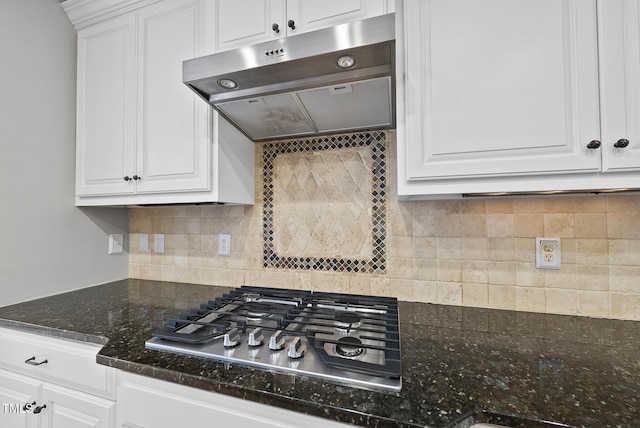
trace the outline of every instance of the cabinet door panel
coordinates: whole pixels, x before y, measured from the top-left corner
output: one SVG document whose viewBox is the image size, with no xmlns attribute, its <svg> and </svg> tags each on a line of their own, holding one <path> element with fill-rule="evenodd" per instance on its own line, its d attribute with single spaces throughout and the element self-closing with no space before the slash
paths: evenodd
<svg viewBox="0 0 640 428">
<path fill-rule="evenodd" d="M 640 170 L 640 3 L 636 0 L 612 0 L 599 2 L 600 46 L 601 95 L 602 111 L 602 142 L 603 172 Z M 621 138 L 630 141 L 626 148 L 617 148 L 613 145 Z"/>
<path fill-rule="evenodd" d="M 388 12 L 385 0 L 326 0 L 320 1 L 298 0 L 287 0 L 287 21 L 292 19 L 295 23 L 295 29 L 292 30 L 287 27 L 287 34 L 290 35 L 306 32 L 380 15 Z"/>
<path fill-rule="evenodd" d="M 0 369 L 0 403 L 2 403 L 2 408 L 0 408 L 0 425 L 4 427 L 19 428 L 29 428 L 38 426 L 39 415 L 31 413 L 26 413 L 23 409 L 23 405 L 39 400 L 40 392 L 41 382 L 33 379 Z M 41 405 L 41 401 L 36 404 Z"/>
<path fill-rule="evenodd" d="M 137 173 L 142 178 L 137 183 L 137 192 L 167 192 L 189 190 L 209 190 L 210 182 L 208 174 L 210 139 L 207 123 L 209 113 L 207 106 L 182 83 L 182 61 L 198 56 L 201 51 L 201 21 L 200 2 L 181 1 L 160 4 L 140 11 L 139 40 L 143 49 L 139 56 L 140 76 Z"/>
<path fill-rule="evenodd" d="M 134 108 L 135 96 L 134 64 L 135 58 L 134 39 L 135 21 L 131 15 L 81 30 L 78 34 L 78 67 L 77 170 L 76 189 L 78 195 L 89 195 L 131 193 L 135 190 L 132 182 L 125 181 L 122 177 L 134 175 Z"/>
<path fill-rule="evenodd" d="M 574 2 L 551 0 L 534 1 L 490 0 L 479 2 L 472 0 L 433 0 L 429 1 L 407 1 L 406 6 L 407 75 L 404 82 L 407 101 L 407 179 L 435 179 L 480 176 L 484 177 L 571 171 L 597 171 L 600 166 L 599 151 L 586 149 L 588 142 L 599 138 L 595 1 Z"/>
<path fill-rule="evenodd" d="M 42 394 L 42 401 L 48 406 L 42 411 L 43 423 L 43 428 L 111 428 L 115 419 L 115 402 L 103 399 L 69 389 L 50 384 L 44 384 Z"/>
<path fill-rule="evenodd" d="M 285 0 L 244 0 L 240 2 L 236 0 L 217 0 L 216 5 L 216 52 L 258 43 L 286 36 Z M 272 28 L 273 24 L 279 25 L 279 32 L 275 32 Z"/>
</svg>

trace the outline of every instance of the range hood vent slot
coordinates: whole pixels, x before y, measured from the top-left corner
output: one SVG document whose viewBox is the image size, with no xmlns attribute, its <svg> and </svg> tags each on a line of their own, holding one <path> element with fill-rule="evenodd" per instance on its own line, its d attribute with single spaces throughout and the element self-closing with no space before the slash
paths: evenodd
<svg viewBox="0 0 640 428">
<path fill-rule="evenodd" d="M 390 14 L 351 23 L 185 61 L 183 65 L 183 82 L 252 140 L 257 142 L 296 137 L 370 129 L 387 129 L 395 127 L 395 15 Z M 352 64 L 345 57 L 352 57 L 356 62 Z M 348 68 L 342 69 L 338 63 L 346 64 Z"/>
</svg>

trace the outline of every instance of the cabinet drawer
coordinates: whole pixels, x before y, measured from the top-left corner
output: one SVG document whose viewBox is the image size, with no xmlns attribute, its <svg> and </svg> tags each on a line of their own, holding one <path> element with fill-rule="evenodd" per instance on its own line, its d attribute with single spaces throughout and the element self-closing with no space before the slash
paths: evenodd
<svg viewBox="0 0 640 428">
<path fill-rule="evenodd" d="M 101 345 L 24 332 L 6 328 L 0 328 L 0 367 L 81 391 L 86 392 L 107 398 L 115 398 L 115 370 L 111 368 L 96 363 L 96 354 L 100 350 Z"/>
</svg>

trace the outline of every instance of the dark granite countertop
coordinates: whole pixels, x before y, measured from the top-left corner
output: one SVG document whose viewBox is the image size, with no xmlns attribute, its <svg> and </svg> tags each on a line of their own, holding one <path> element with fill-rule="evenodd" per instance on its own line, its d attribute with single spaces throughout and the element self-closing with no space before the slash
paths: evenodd
<svg viewBox="0 0 640 428">
<path fill-rule="evenodd" d="M 224 292 L 230 288 L 136 280 L 131 279 L 112 283 L 0 308 L 0 326 L 18 327 L 37 332 L 104 344 L 97 358 L 98 363 L 165 380 L 362 426 L 381 427 L 447 427 L 477 411 L 518 416 L 534 420 L 551 421 L 579 427 L 640 427 L 640 322 L 608 320 L 400 302 L 403 367 L 403 388 L 399 394 L 367 391 L 328 384 L 314 379 L 300 378 L 237 366 L 227 369 L 215 361 L 145 350 L 144 343 L 154 329 L 162 325 L 166 319 Z"/>
</svg>

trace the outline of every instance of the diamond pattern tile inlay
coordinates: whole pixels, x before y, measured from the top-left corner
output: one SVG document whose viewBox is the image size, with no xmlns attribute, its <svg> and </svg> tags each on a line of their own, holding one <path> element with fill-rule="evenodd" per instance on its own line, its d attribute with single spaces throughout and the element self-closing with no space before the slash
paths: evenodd
<svg viewBox="0 0 640 428">
<path fill-rule="evenodd" d="M 264 166 L 263 170 L 264 214 L 264 267 L 364 272 L 385 272 L 385 133 L 374 132 L 305 139 L 291 141 L 267 143 L 263 145 Z"/>
</svg>

